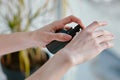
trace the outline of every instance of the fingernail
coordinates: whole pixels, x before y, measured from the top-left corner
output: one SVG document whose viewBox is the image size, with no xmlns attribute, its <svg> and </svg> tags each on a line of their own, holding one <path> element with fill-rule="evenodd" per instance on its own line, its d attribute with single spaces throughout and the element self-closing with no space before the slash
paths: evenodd
<svg viewBox="0 0 120 80">
<path fill-rule="evenodd" d="M 70 40 L 72 37 L 71 36 L 66 34 L 64 38 L 66 39 L 64 40 Z"/>
</svg>

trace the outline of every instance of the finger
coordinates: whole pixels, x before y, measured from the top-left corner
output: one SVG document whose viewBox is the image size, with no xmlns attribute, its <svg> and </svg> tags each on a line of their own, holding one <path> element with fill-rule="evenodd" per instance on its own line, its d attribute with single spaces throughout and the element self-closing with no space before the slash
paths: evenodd
<svg viewBox="0 0 120 80">
<path fill-rule="evenodd" d="M 104 35 L 113 36 L 113 34 L 108 31 L 104 30 L 99 30 L 94 32 L 94 37 L 98 37 Z"/>
<path fill-rule="evenodd" d="M 111 41 L 115 38 L 112 36 L 99 36 L 101 37 L 97 37 L 97 39 L 98 43 L 109 42 L 107 41 Z"/>
<path fill-rule="evenodd" d="M 66 26 L 64 26 L 65 29 L 68 30 L 72 27 Z"/>
<path fill-rule="evenodd" d="M 80 19 L 72 15 L 70 16 L 69 16 L 61 20 L 60 20 L 62 24 L 66 25 L 67 24 L 72 22 L 79 23 L 77 24 L 81 25 L 82 28 L 85 29 L 85 27 Z"/>
<path fill-rule="evenodd" d="M 110 48 L 114 46 L 113 42 L 109 41 L 110 42 L 104 42 L 100 44 L 102 50 L 104 50 L 108 48 Z"/>
<path fill-rule="evenodd" d="M 105 22 L 99 22 L 95 21 L 87 27 L 87 30 L 90 32 L 94 31 L 96 28 L 107 25 L 107 23 Z"/>
<path fill-rule="evenodd" d="M 52 34 L 52 40 L 62 41 L 65 42 L 63 41 L 68 41 L 73 37 L 67 34 L 61 33 L 55 33 L 57 34 Z"/>
</svg>

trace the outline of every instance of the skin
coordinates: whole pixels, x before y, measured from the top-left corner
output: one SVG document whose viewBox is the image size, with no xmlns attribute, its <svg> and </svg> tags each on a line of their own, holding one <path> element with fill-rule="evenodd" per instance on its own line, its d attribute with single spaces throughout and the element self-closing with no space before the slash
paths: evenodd
<svg viewBox="0 0 120 80">
<path fill-rule="evenodd" d="M 49 43 L 54 40 L 63 41 L 63 42 L 66 41 L 71 40 L 69 44 L 64 47 L 64 48 L 60 50 L 49 60 L 39 69 L 29 77 L 25 80 L 60 80 L 63 75 L 72 67 L 78 64 L 80 64 L 93 58 L 102 52 L 104 50 L 113 47 L 113 45 L 112 41 L 114 38 L 113 34 L 108 31 L 102 30 L 96 30 L 100 27 L 107 25 L 107 23 L 105 22 L 98 22 L 96 21 L 89 25 L 85 28 L 81 21 L 81 20 L 74 16 L 70 16 L 63 19 L 59 20 L 47 25 L 40 29 L 30 32 L 21 32 L 12 34 L 4 35 L 0 35 L 0 55 L 4 55 L 4 54 L 19 50 L 24 49 L 31 47 L 44 47 Z M 71 39 L 71 36 L 63 33 L 55 33 L 55 31 L 66 27 L 66 23 L 67 24 L 72 22 L 74 22 L 81 25 L 83 29 L 81 32 L 77 33 L 77 34 L 72 40 Z"/>
</svg>

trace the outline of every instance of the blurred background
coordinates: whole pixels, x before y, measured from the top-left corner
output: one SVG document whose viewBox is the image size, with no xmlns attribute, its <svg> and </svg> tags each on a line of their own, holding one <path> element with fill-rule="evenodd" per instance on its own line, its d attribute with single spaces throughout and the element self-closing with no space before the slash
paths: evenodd
<svg viewBox="0 0 120 80">
<path fill-rule="evenodd" d="M 35 30 L 44 26 L 44 25 L 54 21 L 70 15 L 74 15 L 81 19 L 85 26 L 86 26 L 93 22 L 94 21 L 107 21 L 109 25 L 100 29 L 104 29 L 112 32 L 115 36 L 114 44 L 115 44 L 113 48 L 104 51 L 94 59 L 83 64 L 78 65 L 74 67 L 67 72 L 62 79 L 63 80 L 120 80 L 120 55 L 119 51 L 120 45 L 119 46 L 120 34 L 120 27 L 119 29 L 120 23 L 120 9 L 119 11 L 120 5 L 120 0 L 0 0 L 0 34 L 6 34 L 23 31 L 28 31 Z M 1 56 L 0 78 L 0 80 L 24 80 L 25 77 L 27 77 L 35 71 L 40 67 L 49 59 L 52 54 L 45 49 L 33 48 L 29 48 L 31 49 L 28 49 L 13 53 L 11 53 L 8 55 Z M 76 24 L 72 24 L 69 26 L 73 26 Z M 28 55 L 23 55 L 25 53 Z M 17 59 L 15 58 L 18 57 Z"/>
</svg>

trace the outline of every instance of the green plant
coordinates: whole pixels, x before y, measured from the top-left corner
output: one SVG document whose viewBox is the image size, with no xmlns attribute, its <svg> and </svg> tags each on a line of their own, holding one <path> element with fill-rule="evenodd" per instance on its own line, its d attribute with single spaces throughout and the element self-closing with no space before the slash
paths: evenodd
<svg viewBox="0 0 120 80">
<path fill-rule="evenodd" d="M 4 8 L 2 9 L 0 9 L 1 10 L 3 11 L 0 11 L 0 16 L 3 20 L 5 24 L 9 29 L 11 33 L 18 32 L 24 32 L 29 31 L 30 27 L 31 29 L 32 24 L 34 21 L 34 20 L 47 12 L 53 11 L 53 8 L 47 9 L 47 8 L 49 1 L 50 0 L 45 0 L 44 4 L 37 9 L 36 11 L 32 11 L 33 9 L 31 8 L 32 4 L 31 1 L 35 1 L 33 0 L 9 0 L 3 1 L 5 0 L 0 0 L 0 4 L 1 8 Z M 47 59 L 46 60 L 46 56 L 43 51 L 39 48 L 30 48 L 28 49 L 19 51 L 14 53 L 8 54 L 2 57 L 2 63 L 4 63 L 6 65 L 10 65 L 9 67 L 14 68 L 16 67 L 11 65 L 14 65 L 13 64 L 13 60 L 11 60 L 15 58 L 12 57 L 13 55 L 18 57 L 20 59 L 18 60 L 15 59 L 14 61 L 18 61 L 20 63 L 18 64 L 15 63 L 15 65 L 19 65 L 20 71 L 24 72 L 26 76 L 26 77 L 30 75 L 30 70 L 31 66 L 36 64 L 37 65 L 41 66 Z M 5 8 L 6 9 L 5 11 L 3 10 Z M 6 12 L 5 14 L 3 13 Z M 28 2 L 25 2 L 26 1 Z"/>
</svg>

